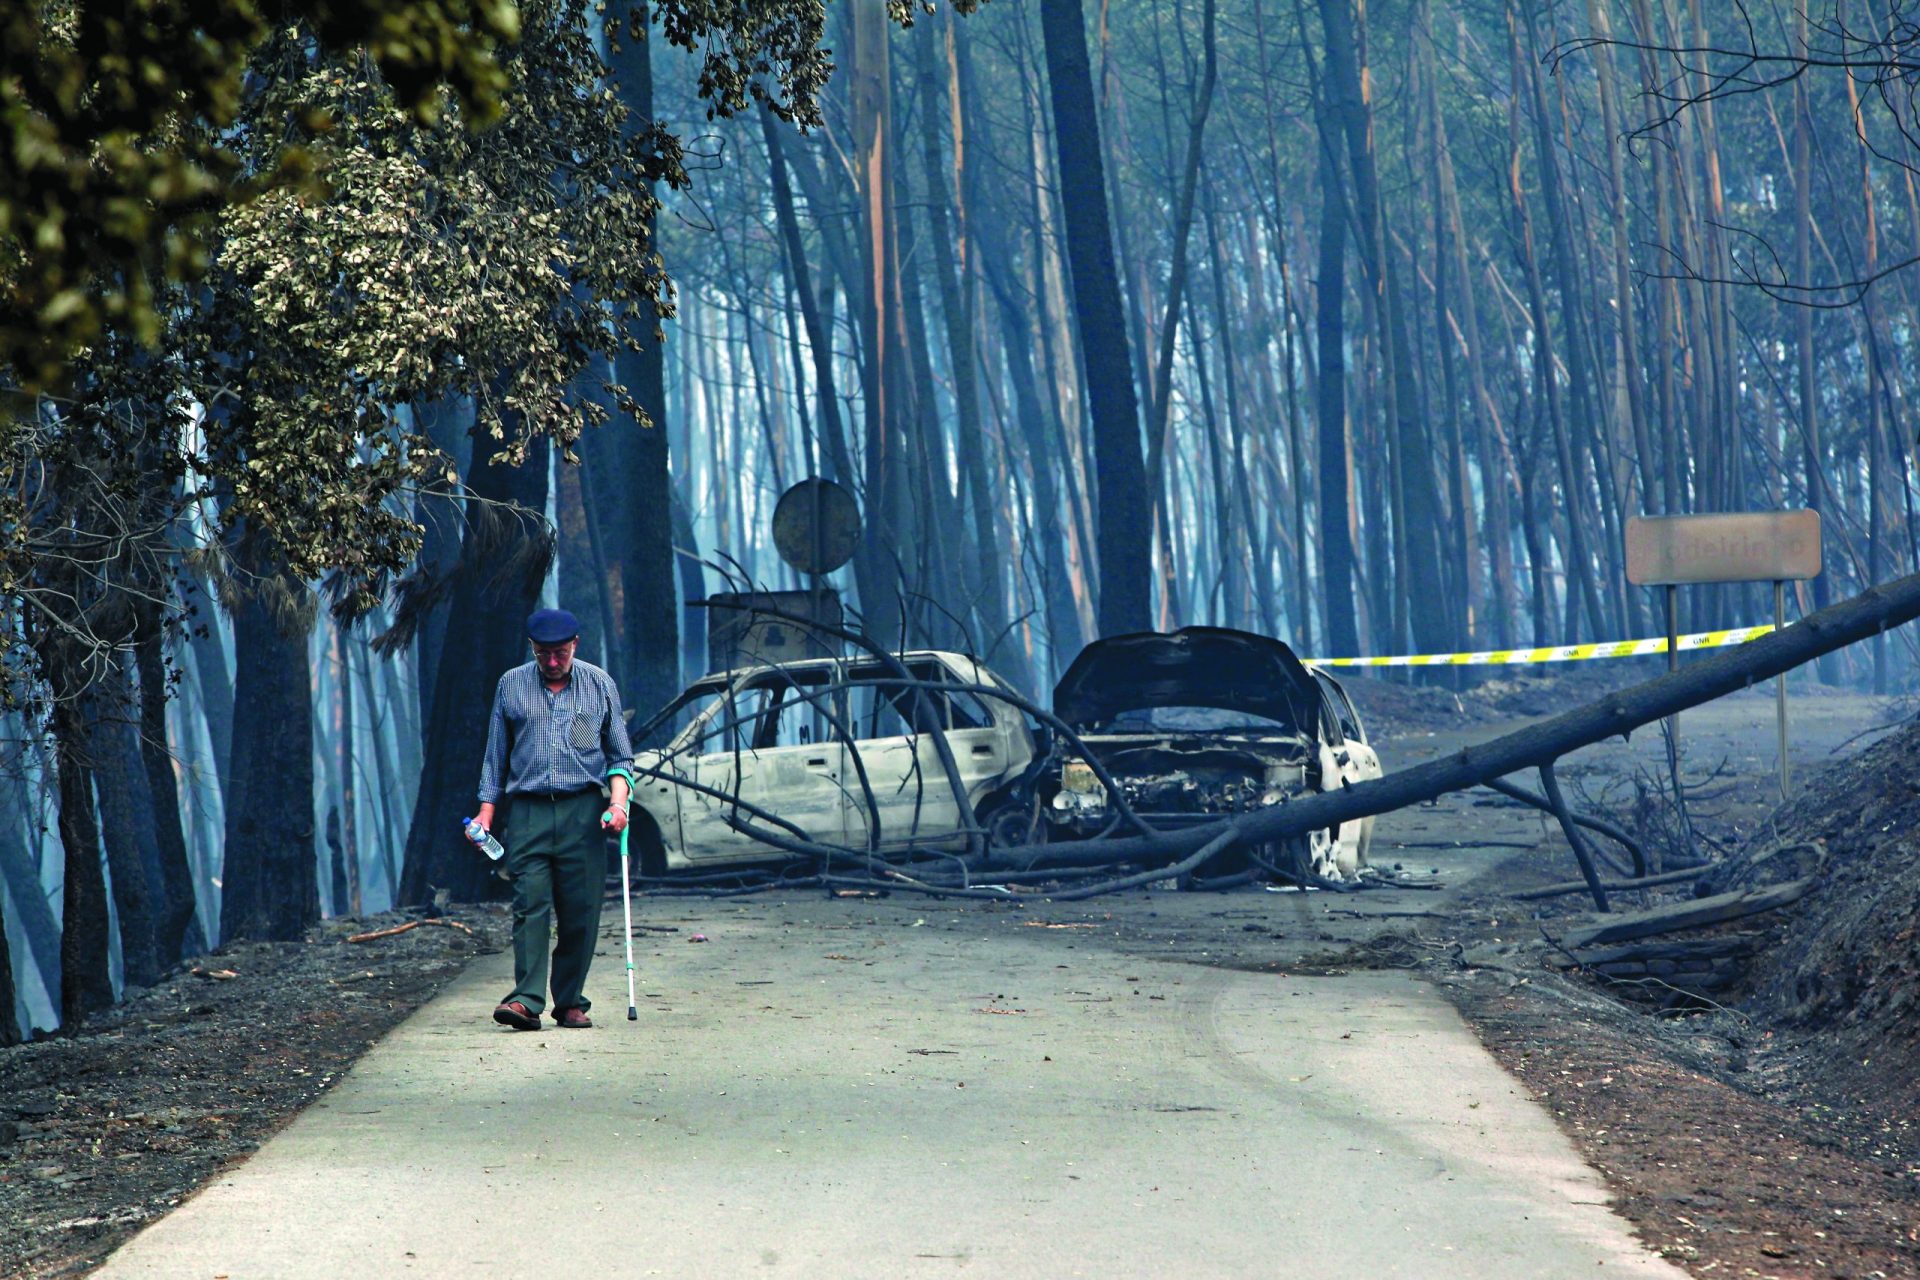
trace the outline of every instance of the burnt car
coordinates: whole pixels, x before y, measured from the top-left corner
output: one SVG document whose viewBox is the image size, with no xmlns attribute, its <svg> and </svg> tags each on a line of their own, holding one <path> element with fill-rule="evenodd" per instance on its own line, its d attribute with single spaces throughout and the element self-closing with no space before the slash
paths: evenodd
<svg viewBox="0 0 1920 1280">
<path fill-rule="evenodd" d="M 1105 769 L 1134 813 L 1161 830 L 1209 823 L 1382 775 L 1379 760 L 1343 687 L 1326 672 L 1307 666 L 1280 640 L 1232 629 L 1192 626 L 1169 633 L 1136 633 L 1105 638 L 1086 647 L 1061 678 L 1053 694 L 1053 712 L 1084 744 L 1084 754 L 1060 737 L 1039 770 L 1035 794 L 1051 840 L 1092 838 L 1121 829 L 1120 814 L 1087 756 Z M 1311 833 L 1282 847 L 1241 850 L 1295 878 L 1351 879 L 1365 864 L 1374 821 L 1370 818 Z"/>
<path fill-rule="evenodd" d="M 1007 688 L 996 674 L 966 655 L 931 650 L 902 653 L 896 660 L 826 658 L 747 667 L 708 675 L 691 685 L 644 728 L 680 726 L 665 748 L 640 750 L 634 757 L 633 848 L 645 876 L 781 861 L 790 856 L 743 829 L 742 818 L 768 829 L 768 814 L 812 842 L 887 855 L 910 849 L 963 850 L 969 826 L 936 750 L 934 728 L 944 737 L 970 811 L 993 823 L 1012 780 L 1028 775 L 1036 742 L 1023 716 L 1008 701 L 974 691 Z M 901 670 L 920 687 L 910 691 L 896 677 Z"/>
</svg>

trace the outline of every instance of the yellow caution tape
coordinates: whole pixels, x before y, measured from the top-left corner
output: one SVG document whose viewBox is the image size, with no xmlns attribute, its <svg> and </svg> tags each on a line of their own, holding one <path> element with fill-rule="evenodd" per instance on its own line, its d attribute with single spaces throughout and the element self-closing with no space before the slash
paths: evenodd
<svg viewBox="0 0 1920 1280">
<path fill-rule="evenodd" d="M 1329 666 L 1415 666 L 1450 665 L 1527 664 L 1664 654 L 1668 651 L 1668 638 L 1664 637 L 1537 648 L 1434 654 L 1302 659 L 1307 664 Z M 1678 636 L 1678 650 L 1685 651 L 1735 645 L 1755 640 L 1775 630 L 1772 624 Z"/>
</svg>

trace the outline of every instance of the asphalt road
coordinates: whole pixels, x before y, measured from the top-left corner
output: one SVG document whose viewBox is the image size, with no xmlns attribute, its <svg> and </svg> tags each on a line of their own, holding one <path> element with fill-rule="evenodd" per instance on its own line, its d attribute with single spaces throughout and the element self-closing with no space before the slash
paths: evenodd
<svg viewBox="0 0 1920 1280">
<path fill-rule="evenodd" d="M 119 1251 L 98 1274 L 109 1277 L 551 1276 L 586 1270 L 610 1276 L 1508 1276 L 1681 1275 L 1641 1249 L 1607 1207 L 1603 1183 L 1434 993 L 1397 972 L 1314 978 L 1218 969 L 1119 949 L 1092 913 L 1058 919 L 909 903 L 795 897 L 732 903 L 647 903 L 640 918 L 679 932 L 644 935 L 639 1021 L 624 1019 L 616 932 L 598 971 L 597 1029 L 511 1034 L 487 1019 L 507 980 L 508 956 L 488 957 L 364 1058 L 333 1090 L 251 1158 Z"/>
<path fill-rule="evenodd" d="M 1488 895 L 1517 858 L 1550 878 L 1575 872 L 1550 818 L 1475 793 L 1382 816 L 1373 856 L 1442 886 L 1351 895 L 1146 893 L 1064 907 L 778 897 L 642 903 L 640 1020 L 623 1018 L 616 907 L 595 981 L 601 1026 L 589 1032 L 508 1033 L 487 1019 L 507 981 L 508 957 L 490 956 L 367 1055 L 344 1080 L 251 1159 L 125 1246 L 98 1274 L 110 1277 L 566 1276 L 935 1276 L 1681 1276 L 1644 1251 L 1607 1207 L 1604 1184 L 1430 988 L 1400 973 L 1347 969 L 1342 950 L 1395 940 L 1411 918 L 1493 910 L 1530 936 L 1526 910 Z M 1686 713 L 1682 732 L 1691 775 L 1772 768 L 1772 698 L 1762 689 Z M 1794 745 L 1804 779 L 1887 712 L 1866 698 L 1796 698 Z M 1652 731 L 1579 752 L 1562 774 L 1614 807 L 1665 760 Z M 1401 739 L 1382 753 L 1398 769 L 1512 727 L 1486 725 Z"/>
</svg>

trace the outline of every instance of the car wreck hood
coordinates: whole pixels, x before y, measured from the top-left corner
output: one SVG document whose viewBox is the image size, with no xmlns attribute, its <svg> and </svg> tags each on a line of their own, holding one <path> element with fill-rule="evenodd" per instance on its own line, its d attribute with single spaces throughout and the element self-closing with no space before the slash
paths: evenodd
<svg viewBox="0 0 1920 1280">
<path fill-rule="evenodd" d="M 1055 715 L 1077 729 L 1102 723 L 1125 711 L 1166 707 L 1206 707 L 1247 712 L 1314 732 L 1320 696 L 1313 678 L 1288 646 L 1272 638 L 1224 628 L 1192 626 L 1170 633 L 1146 632 L 1121 635 L 1096 641 L 1083 650 L 1057 684 L 1052 698 Z"/>
</svg>

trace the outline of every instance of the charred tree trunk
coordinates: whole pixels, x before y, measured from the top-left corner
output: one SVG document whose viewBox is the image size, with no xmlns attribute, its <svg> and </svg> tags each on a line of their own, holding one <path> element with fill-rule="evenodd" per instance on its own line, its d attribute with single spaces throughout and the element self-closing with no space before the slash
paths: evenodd
<svg viewBox="0 0 1920 1280">
<path fill-rule="evenodd" d="M 226 802 L 221 931 L 224 939 L 297 940 L 319 917 L 314 795 L 313 713 L 307 638 L 314 622 L 314 600 L 306 585 L 286 573 L 267 534 L 250 528 L 241 531 L 233 556 L 242 575 L 233 609 L 236 661 L 232 791 Z"/>
<path fill-rule="evenodd" d="M 110 923 L 99 826 L 95 806 L 87 724 L 75 698 L 58 696 L 61 687 L 74 687 L 71 670 L 62 675 L 52 666 L 48 667 L 57 696 L 51 718 L 60 799 L 59 834 L 64 852 L 63 897 L 60 948 L 60 1010 L 62 1030 L 70 1034 L 78 1030 L 87 1015 L 109 1007 L 114 998 L 109 966 Z"/>
<path fill-rule="evenodd" d="M 1152 380 L 1153 394 L 1147 428 L 1147 480 L 1149 492 L 1160 502 L 1172 393 L 1174 356 L 1189 273 L 1188 244 L 1194 219 L 1206 123 L 1209 116 L 1217 74 L 1215 40 L 1215 5 L 1209 0 L 1203 8 L 1203 68 L 1191 111 L 1182 175 L 1171 228 L 1172 244 L 1167 296 Z M 1163 528 L 1163 537 L 1170 539 L 1172 530 Z M 1194 343 L 1196 354 L 1201 349 L 1197 338 Z"/>
<path fill-rule="evenodd" d="M 210 593 L 204 593 L 204 582 L 196 582 L 194 589 L 203 591 L 204 602 L 195 606 L 188 619 L 188 636 L 201 708 L 213 754 L 213 764 L 223 797 L 230 793 L 233 710 L 233 689 L 219 620 Z"/>
<path fill-rule="evenodd" d="M 1432 460 L 1419 409 L 1416 375 L 1400 284 L 1387 250 L 1384 207 L 1376 174 L 1371 103 L 1361 40 L 1365 27 L 1364 0 L 1336 0 L 1321 0 L 1320 9 L 1326 41 L 1325 84 L 1329 122 L 1343 134 L 1353 178 L 1353 215 L 1359 231 L 1359 258 L 1367 274 L 1381 345 L 1383 418 L 1391 423 L 1389 442 L 1395 498 L 1393 607 L 1396 617 L 1404 613 L 1412 632 L 1406 638 L 1431 653 L 1450 644 L 1444 600 L 1447 588 L 1438 549 L 1441 515 Z M 1369 569 L 1384 580 L 1388 566 L 1374 563 Z"/>
<path fill-rule="evenodd" d="M 1814 341 L 1814 308 L 1796 308 L 1795 325 L 1798 371 L 1798 410 L 1807 506 L 1830 519 L 1821 438 L 1817 383 L 1817 354 Z M 1795 253 L 1795 277 L 1803 282 L 1812 280 L 1812 212 L 1813 163 L 1811 153 L 1812 124 L 1806 76 L 1795 78 L 1793 102 L 1793 145 Z M 1795 0 L 1792 18 L 1795 49 L 1804 56 L 1808 50 L 1808 20 L 1805 0 Z M 1825 574 L 1816 576 L 1810 585 L 1816 609 L 1824 609 L 1830 601 L 1830 578 Z M 1821 678 L 1832 684 L 1839 675 L 1839 663 L 1828 657 L 1820 665 Z"/>
<path fill-rule="evenodd" d="M 943 177 L 938 132 L 930 123 L 922 126 L 922 161 L 927 189 L 927 212 L 950 369 L 953 378 L 958 456 L 973 521 L 976 561 L 968 578 L 988 647 L 1004 636 L 1009 624 L 994 510 L 994 494 L 987 474 L 986 449 L 979 392 L 979 366 L 974 341 L 973 275 L 965 200 L 965 114 L 958 68 L 959 49 L 951 15 L 946 15 L 944 29 L 949 67 L 947 90 L 954 159 L 952 181 Z M 921 37 L 917 44 L 917 67 L 924 110 L 930 118 L 940 90 L 932 40 Z M 1017 659 L 1008 676 L 1021 684 L 1024 664 Z M 942 247 L 952 244 L 955 251 L 950 254 Z M 949 200 L 955 216 L 949 220 Z"/>
<path fill-rule="evenodd" d="M 681 662 L 686 672 L 692 674 L 705 673 L 707 664 L 707 610 L 696 603 L 706 598 L 705 570 L 700 562 L 698 539 L 686 504 L 676 490 L 671 497 L 671 517 L 673 522 L 682 606 L 681 626 Z M 633 742 L 634 748 L 639 749 L 645 744 Z"/>
<path fill-rule="evenodd" d="M 139 682 L 140 713 L 139 750 L 153 815 L 161 897 L 155 925 L 156 950 L 162 966 L 170 965 L 185 954 L 201 950 L 204 942 L 195 926 L 197 911 L 196 888 L 189 859 L 166 723 L 166 704 L 171 694 L 162 647 L 164 642 L 157 617 L 145 617 L 133 654 Z"/>
<path fill-rule="evenodd" d="M 425 486 L 414 510 L 423 527 L 423 541 L 416 559 L 422 573 L 434 579 L 455 573 L 461 553 L 460 503 L 456 488 L 436 478 Z M 431 405 L 420 415 L 431 443 L 448 457 L 457 472 L 464 475 L 471 465 L 474 406 L 469 399 L 456 399 Z M 441 601 L 428 607 L 416 626 L 413 650 L 417 680 L 417 721 L 424 725 L 429 717 L 440 655 L 449 617 L 448 603 Z"/>
<path fill-rule="evenodd" d="M 56 990 L 60 972 L 61 928 L 53 913 L 41 881 L 39 862 L 21 833 L 26 816 L 9 798 L 0 801 L 0 881 L 4 881 L 15 921 L 29 949 L 24 963 L 35 965 L 48 990 Z"/>
<path fill-rule="evenodd" d="M 449 679 L 437 680 L 425 736 L 425 766 L 410 827 L 399 895 L 400 904 L 427 903 L 436 887 L 450 890 L 456 900 L 471 901 L 498 895 L 500 884 L 459 833 L 458 820 L 473 813 L 493 694 L 500 675 L 526 660 L 525 619 L 536 603 L 551 553 L 551 537 L 541 514 L 546 506 L 548 446 L 543 436 L 531 442 L 525 462 L 517 468 L 488 458 L 489 440 L 476 433 L 461 554 L 449 603 L 449 618 L 458 622 L 447 629 L 440 666 Z"/>
<path fill-rule="evenodd" d="M 17 988 L 6 927 L 5 913 L 0 911 L 0 1049 L 19 1044 L 21 1040 L 21 1023 L 15 1007 Z"/>
<path fill-rule="evenodd" d="M 1042 0 L 1040 11 L 1053 112 L 1070 272 L 1083 352 L 1084 383 L 1093 424 L 1096 475 L 1100 494 L 1097 540 L 1100 571 L 1099 626 L 1104 635 L 1150 628 L 1150 505 L 1140 441 L 1140 419 L 1134 393 L 1133 371 L 1113 254 L 1105 180 L 1081 0 Z"/>
<path fill-rule="evenodd" d="M 991 246 L 984 266 L 986 278 L 1001 312 L 1003 327 L 1013 338 L 1005 344 L 1006 361 L 1014 395 L 1015 411 L 1028 451 L 1034 489 L 1034 533 L 1041 543 L 1041 596 L 1045 603 L 1056 668 L 1063 669 L 1085 642 L 1070 585 L 1066 554 L 1071 516 L 1066 506 L 1055 461 L 1060 453 L 1051 438 L 1029 350 L 1018 336 L 1032 331 L 1026 314 L 995 245 Z"/>
<path fill-rule="evenodd" d="M 1321 208 L 1316 306 L 1316 342 L 1318 361 L 1318 497 L 1323 599 L 1329 652 L 1340 657 L 1361 653 L 1354 601 L 1354 549 L 1347 520 L 1350 498 L 1348 483 L 1348 434 L 1346 409 L 1345 302 L 1346 212 L 1334 138 L 1323 122 L 1319 135 L 1319 170 L 1321 185 Z"/>
<path fill-rule="evenodd" d="M 899 271 L 898 231 L 893 200 L 893 135 L 888 23 L 879 6 L 862 4 L 851 9 L 848 76 L 853 118 L 852 158 L 859 211 L 859 247 L 862 289 L 858 291 L 864 437 L 865 501 L 861 546 L 869 567 L 862 577 L 861 609 L 868 629 L 891 644 L 904 643 L 909 603 L 903 596 L 914 550 L 909 439 L 914 432 L 907 369 L 908 354 Z"/>
<path fill-rule="evenodd" d="M 162 907 L 155 819 L 141 760 L 137 712 L 124 672 L 117 667 L 108 686 L 83 700 L 95 762 L 94 780 L 127 984 L 144 987 L 154 984 L 172 957 L 163 957 L 156 933 Z"/>
<path fill-rule="evenodd" d="M 590 436 L 584 480 L 594 513 L 604 522 L 600 535 L 607 562 L 602 566 L 612 600 L 616 632 L 607 645 L 627 705 L 643 716 L 668 703 L 680 690 L 663 333 L 659 316 L 644 310 L 629 321 L 641 330 L 639 352 L 622 349 L 614 362 L 615 381 L 627 387 L 645 419 L 616 414 L 605 429 Z M 629 109 L 629 129 L 651 128 L 656 120 L 649 40 L 644 38 L 650 17 L 646 0 L 634 0 L 629 9 L 629 35 L 613 49 L 611 64 L 620 98 Z M 636 229 L 635 253 L 657 253 L 657 231 L 651 218 Z"/>
</svg>

